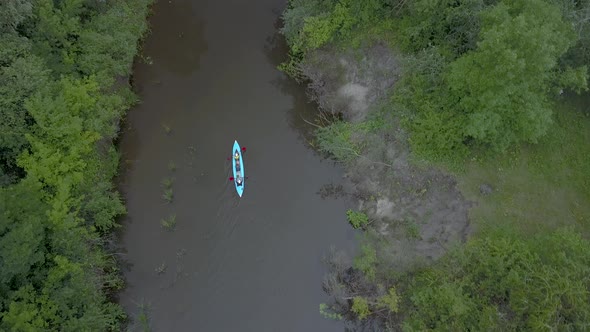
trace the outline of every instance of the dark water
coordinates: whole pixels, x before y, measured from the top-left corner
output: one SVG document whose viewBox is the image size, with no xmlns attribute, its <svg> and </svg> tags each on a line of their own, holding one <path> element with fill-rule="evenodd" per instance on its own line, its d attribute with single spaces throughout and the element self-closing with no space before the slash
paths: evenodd
<svg viewBox="0 0 590 332">
<path fill-rule="evenodd" d="M 306 146 L 303 132 L 309 129 L 302 120 L 315 112 L 313 105 L 307 103 L 303 90 L 274 68 L 285 58 L 285 48 L 277 33 L 278 18 L 285 5 L 285 0 L 265 0 L 253 1 L 159 0 L 151 18 L 152 33 L 145 42 L 143 54 L 152 59 L 135 66 L 134 83 L 143 103 L 129 112 L 120 146 L 123 156 L 121 187 L 129 207 L 121 239 L 129 269 L 125 273 L 128 285 L 120 300 L 132 317 L 137 315 L 141 304 L 147 304 L 152 331 L 343 331 L 343 325 L 319 316 L 318 305 L 326 299 L 321 287 L 324 268 L 320 259 L 331 245 L 343 248 L 352 246 L 354 236 L 345 219 L 345 202 L 340 199 L 323 199 L 316 193 L 325 185 L 339 183 L 343 171 L 331 162 L 321 158 Z M 230 173 L 229 156 L 234 139 L 248 148 L 244 158 L 247 181 L 243 198 L 239 199 L 229 179 Z M 166 177 L 174 177 L 173 203 L 165 204 L 161 181 Z M 168 231 L 161 226 L 160 219 L 176 214 L 176 230 Z M 173 160 L 177 170 L 171 171 L 168 165 Z M 172 128 L 167 136 L 162 125 Z"/>
</svg>

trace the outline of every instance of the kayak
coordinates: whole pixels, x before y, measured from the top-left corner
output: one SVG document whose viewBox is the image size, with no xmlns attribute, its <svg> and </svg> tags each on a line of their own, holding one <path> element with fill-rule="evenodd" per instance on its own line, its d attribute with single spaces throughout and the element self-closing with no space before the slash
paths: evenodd
<svg viewBox="0 0 590 332">
<path fill-rule="evenodd" d="M 235 187 L 238 194 L 241 197 L 243 193 L 245 184 L 244 166 L 242 156 L 241 149 L 236 139 L 233 144 L 232 155 L 233 175 Z"/>
</svg>

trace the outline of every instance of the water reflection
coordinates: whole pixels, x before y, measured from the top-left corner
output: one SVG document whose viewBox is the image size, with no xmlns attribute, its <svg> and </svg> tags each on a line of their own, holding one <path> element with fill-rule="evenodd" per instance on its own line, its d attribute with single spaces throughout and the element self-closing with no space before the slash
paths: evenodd
<svg viewBox="0 0 590 332">
<path fill-rule="evenodd" d="M 319 112 L 317 104 L 311 101 L 305 91 L 295 80 L 283 73 L 271 81 L 271 84 L 277 88 L 283 93 L 293 97 L 293 107 L 288 110 L 287 115 L 287 120 L 290 127 L 298 133 L 298 137 L 306 146 L 311 148 L 317 154 L 318 152 L 313 141 L 316 128 L 314 124 L 318 118 Z M 279 31 L 282 25 L 282 20 L 278 17 L 274 24 L 275 29 L 273 34 L 266 39 L 266 44 L 264 48 L 264 53 L 270 63 L 276 67 L 287 60 L 288 46 L 284 37 Z"/>
<path fill-rule="evenodd" d="M 147 55 L 151 57 L 155 63 L 167 69 L 175 74 L 186 76 L 199 69 L 201 56 L 207 51 L 208 45 L 205 39 L 204 34 L 205 26 L 204 22 L 195 15 L 192 4 L 185 0 L 162 0 L 164 3 L 158 6 L 159 14 L 153 17 L 151 21 L 151 26 L 156 26 L 159 28 L 153 30 L 149 39 L 146 44 Z M 174 24 L 162 21 L 168 17 L 175 17 Z"/>
</svg>

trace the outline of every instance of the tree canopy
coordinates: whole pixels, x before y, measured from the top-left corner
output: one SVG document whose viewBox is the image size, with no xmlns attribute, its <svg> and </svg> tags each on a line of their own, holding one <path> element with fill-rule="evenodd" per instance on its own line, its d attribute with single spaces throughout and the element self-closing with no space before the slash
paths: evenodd
<svg viewBox="0 0 590 332">
<path fill-rule="evenodd" d="M 110 2 L 87 0 L 8 0 L 0 2 L 0 94 L 0 209 L 0 330 L 15 331 L 98 331 L 119 330 L 124 313 L 118 305 L 109 301 L 108 295 L 122 286 L 114 258 L 103 248 L 104 238 L 116 224 L 114 218 L 124 212 L 124 207 L 111 182 L 117 171 L 118 156 L 112 142 L 118 133 L 118 123 L 125 110 L 135 101 L 129 85 L 118 79 L 129 75 L 139 39 L 147 28 L 146 21 L 149 0 L 133 0 Z"/>
</svg>

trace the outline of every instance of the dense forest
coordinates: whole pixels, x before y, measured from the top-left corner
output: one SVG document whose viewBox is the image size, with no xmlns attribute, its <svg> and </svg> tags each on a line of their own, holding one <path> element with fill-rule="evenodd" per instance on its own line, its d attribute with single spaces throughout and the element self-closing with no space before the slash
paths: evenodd
<svg viewBox="0 0 590 332">
<path fill-rule="evenodd" d="M 323 121 L 324 128 L 318 129 L 318 147 L 346 164 L 375 146 L 362 141 L 367 132 L 384 131 L 399 125 L 407 134 L 408 145 L 416 161 L 451 171 L 462 185 L 476 178 L 494 181 L 500 189 L 488 198 L 481 198 L 470 214 L 477 229 L 465 243 L 448 249 L 442 258 L 416 265 L 411 269 L 400 269 L 391 258 L 391 241 L 381 235 L 365 212 L 349 211 L 348 218 L 353 227 L 364 229 L 366 234 L 358 256 L 348 265 L 333 257 L 327 262 L 331 271 L 323 285 L 333 300 L 320 305 L 320 312 L 327 317 L 344 320 L 361 329 L 484 331 L 495 330 L 587 330 L 590 325 L 590 222 L 590 149 L 588 143 L 590 128 L 587 91 L 588 66 L 590 62 L 590 2 L 586 0 L 414 0 L 291 0 L 283 15 L 283 32 L 290 47 L 289 59 L 279 67 L 299 82 L 311 79 L 303 69 L 320 51 L 337 56 L 352 48 L 360 61 L 366 59 L 370 45 L 377 43 L 387 45 L 398 58 L 401 76 L 384 100 L 375 108 L 373 117 L 363 122 Z"/>
<path fill-rule="evenodd" d="M 116 225 L 115 218 L 126 211 L 119 196 L 113 188 L 112 179 L 118 170 L 118 155 L 113 145 L 122 115 L 136 100 L 128 82 L 139 39 L 146 31 L 149 0 L 8 0 L 0 2 L 0 308 L 0 331 L 99 331 L 120 330 L 125 314 L 109 297 L 122 286 L 115 259 L 109 252 L 110 232 Z"/>
</svg>

